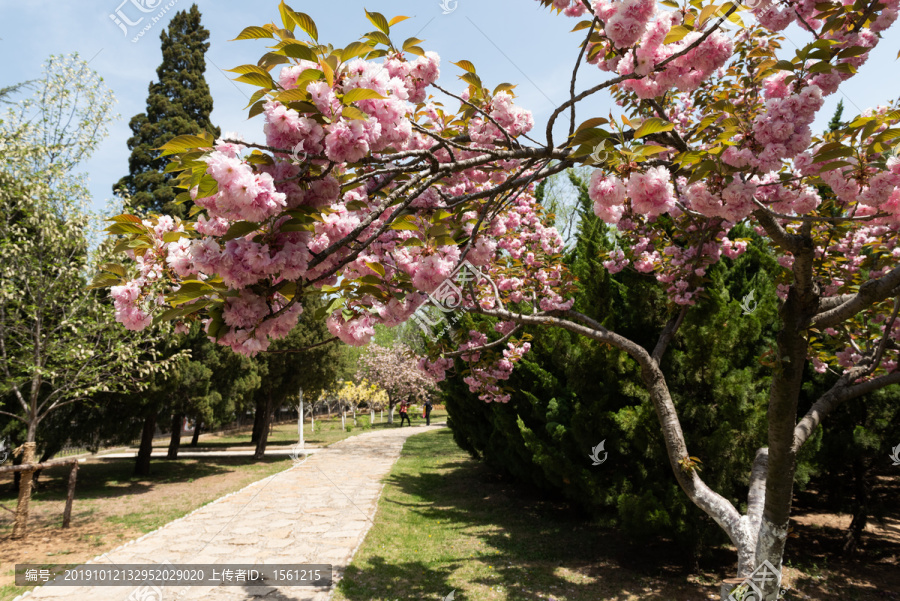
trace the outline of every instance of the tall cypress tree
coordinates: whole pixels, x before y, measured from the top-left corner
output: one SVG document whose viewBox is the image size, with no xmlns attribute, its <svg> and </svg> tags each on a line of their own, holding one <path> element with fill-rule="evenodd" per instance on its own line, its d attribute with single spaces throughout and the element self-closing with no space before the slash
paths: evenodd
<svg viewBox="0 0 900 601">
<path fill-rule="evenodd" d="M 177 12 L 161 36 L 163 60 L 157 71 L 158 81 L 150 84 L 146 112 L 134 116 L 129 123 L 133 136 L 127 141 L 131 154 L 129 161 L 129 174 L 114 185 L 114 191 L 124 190 L 133 197 L 135 210 L 149 212 L 158 212 L 185 217 L 190 204 L 176 205 L 174 201 L 177 193 L 171 184 L 172 176 L 164 173 L 166 162 L 157 149 L 176 136 L 209 132 L 218 137 L 220 132 L 210 121 L 213 102 L 205 77 L 205 54 L 209 47 L 209 32 L 201 24 L 201 14 L 196 5 L 192 5 L 190 10 Z"/>
</svg>

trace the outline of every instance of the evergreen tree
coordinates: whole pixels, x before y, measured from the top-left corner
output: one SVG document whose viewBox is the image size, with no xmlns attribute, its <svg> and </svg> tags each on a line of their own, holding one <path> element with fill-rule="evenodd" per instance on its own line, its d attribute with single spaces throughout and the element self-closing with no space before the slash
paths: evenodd
<svg viewBox="0 0 900 601">
<path fill-rule="evenodd" d="M 285 338 L 275 341 L 267 352 L 260 353 L 255 360 L 262 384 L 255 391 L 256 412 L 253 440 L 256 444 L 255 459 L 263 459 L 273 412 L 285 404 L 292 404 L 292 399 L 298 399 L 299 387 L 303 388 L 305 398 L 309 400 L 318 399 L 322 391 L 332 388 L 342 370 L 342 353 L 338 343 L 320 344 L 331 338 L 324 321 L 311 318 L 301 319 L 299 324 Z M 322 300 L 309 297 L 302 300 L 305 315 L 311 315 L 322 306 Z"/>
<path fill-rule="evenodd" d="M 844 100 L 840 100 L 837 106 L 834 114 L 831 120 L 828 125 L 827 130 L 829 132 L 834 132 L 842 127 L 842 117 L 844 108 L 843 101 Z"/>
<path fill-rule="evenodd" d="M 195 4 L 189 10 L 177 12 L 161 36 L 163 60 L 157 71 L 158 81 L 150 84 L 146 112 L 134 116 L 129 123 L 133 136 L 127 141 L 131 154 L 129 161 L 129 174 L 114 185 L 114 192 L 124 191 L 133 198 L 133 206 L 139 211 L 164 213 L 185 218 L 190 206 L 190 202 L 179 205 L 175 204 L 176 191 L 171 184 L 172 175 L 163 173 L 167 162 L 156 149 L 177 136 L 207 132 L 219 137 L 219 129 L 210 122 L 213 101 L 205 77 L 205 54 L 209 47 L 209 32 L 200 24 L 201 14 Z"/>
<path fill-rule="evenodd" d="M 445 399 L 456 442 L 491 465 L 527 482 L 561 493 L 585 507 L 607 524 L 621 526 L 635 543 L 659 537 L 673 537 L 693 551 L 693 558 L 723 540 L 716 526 L 681 493 L 671 474 L 656 415 L 641 384 L 637 366 L 624 359 L 622 352 L 561 330 L 534 330 L 532 350 L 514 372 L 509 384 L 513 396 L 509 404 L 486 404 L 468 391 L 461 373 L 444 384 Z M 708 482 L 735 503 L 746 494 L 746 466 L 753 460 L 742 450 L 757 448 L 740 440 L 763 440 L 768 378 L 758 359 L 772 343 L 777 314 L 774 274 L 779 266 L 753 243 L 746 254 L 709 271 L 709 296 L 702 301 L 703 310 L 689 313 L 690 326 L 681 329 L 666 358 L 672 394 L 682 412 L 682 425 Z M 580 192 L 581 214 L 577 241 L 567 261 L 580 282 L 575 309 L 645 346 L 653 347 L 653 333 L 666 321 L 666 299 L 647 276 L 628 269 L 611 277 L 597 259 L 615 244 L 614 231 L 593 215 L 584 184 L 576 179 L 573 183 Z M 605 467 L 594 466 L 588 455 L 602 441 L 606 442 L 598 458 L 609 452 Z M 753 290 L 759 303 L 746 315 L 741 301 Z M 469 316 L 460 328 L 467 331 L 485 318 Z"/>
</svg>

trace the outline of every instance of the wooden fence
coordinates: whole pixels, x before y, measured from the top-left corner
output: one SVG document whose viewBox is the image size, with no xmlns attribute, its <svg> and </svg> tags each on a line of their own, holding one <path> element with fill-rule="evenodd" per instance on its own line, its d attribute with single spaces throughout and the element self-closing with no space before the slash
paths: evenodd
<svg viewBox="0 0 900 601">
<path fill-rule="evenodd" d="M 74 498 L 78 467 L 79 463 L 77 459 L 66 459 L 64 460 L 53 460 L 42 463 L 31 463 L 16 465 L 4 466 L 0 467 L 0 473 L 21 472 L 30 471 L 32 472 L 60 465 L 72 465 L 69 477 L 66 501 L 63 517 L 62 528 L 70 528 L 71 512 Z M 16 512 L 4 506 L 0 505 L 4 509 L 14 514 Z"/>
</svg>

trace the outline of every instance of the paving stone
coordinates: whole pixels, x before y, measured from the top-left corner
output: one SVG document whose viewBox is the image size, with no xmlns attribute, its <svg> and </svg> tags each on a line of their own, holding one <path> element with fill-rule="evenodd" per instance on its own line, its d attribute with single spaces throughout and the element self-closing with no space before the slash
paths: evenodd
<svg viewBox="0 0 900 601">
<path fill-rule="evenodd" d="M 171 523 L 135 542 L 104 554 L 94 563 L 249 564 L 286 564 L 319 563 L 332 564 L 335 583 L 341 577 L 364 534 L 371 524 L 383 483 L 408 436 L 436 429 L 442 426 L 397 428 L 357 435 L 312 454 L 306 462 L 255 483 L 236 493 L 204 507 L 180 521 Z M 251 586 L 164 587 L 163 601 L 328 601 L 331 588 Z M 125 601 L 139 586 L 135 585 L 126 587 L 42 587 L 35 589 L 29 597 L 35 599 L 70 599 L 74 601 Z"/>
</svg>

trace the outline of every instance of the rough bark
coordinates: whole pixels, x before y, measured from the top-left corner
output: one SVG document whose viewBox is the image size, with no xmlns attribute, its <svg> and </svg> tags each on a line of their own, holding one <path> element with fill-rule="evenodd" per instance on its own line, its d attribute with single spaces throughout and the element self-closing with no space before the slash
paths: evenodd
<svg viewBox="0 0 900 601">
<path fill-rule="evenodd" d="M 181 435 L 184 422 L 184 413 L 175 413 L 172 417 L 170 441 L 168 449 L 167 458 L 171 460 L 177 459 L 178 453 L 180 446 Z"/>
<path fill-rule="evenodd" d="M 21 476 L 18 494 L 18 499 L 13 530 L 11 537 L 13 539 L 19 539 L 24 538 L 27 533 L 27 529 L 32 483 L 33 471 L 24 471 Z M 24 445 L 22 463 L 33 463 L 35 459 L 36 442 L 26 442 Z"/>
<path fill-rule="evenodd" d="M 254 415 L 254 423 L 251 438 L 251 444 L 258 444 L 262 432 L 262 428 L 265 421 L 265 401 L 257 398 Z"/>
<path fill-rule="evenodd" d="M 199 418 L 195 420 L 194 430 L 190 446 L 195 448 L 198 444 L 199 436 L 201 432 L 202 426 L 203 424 Z"/>
<path fill-rule="evenodd" d="M 854 515 L 848 530 L 843 547 L 843 552 L 848 555 L 854 555 L 861 544 L 862 536 L 868 521 L 869 509 L 869 501 L 871 494 L 871 489 L 869 477 L 869 469 L 862 457 L 856 457 L 853 462 L 855 497 L 854 503 L 855 507 Z"/>
<path fill-rule="evenodd" d="M 74 500 L 76 483 L 77 479 L 78 464 L 77 461 L 73 465 L 70 474 L 67 491 L 67 495 L 62 526 L 64 528 L 70 528 L 71 513 Z"/>
<path fill-rule="evenodd" d="M 138 453 L 136 458 L 134 476 L 150 476 L 150 466 L 152 451 L 153 438 L 155 433 L 157 416 L 155 412 L 146 416 L 143 424 L 141 441 Z"/>
<path fill-rule="evenodd" d="M 264 458 L 271 421 L 271 417 L 273 404 L 270 392 L 267 399 L 263 401 L 262 418 L 260 425 L 260 435 L 256 445 L 254 459 L 259 460 Z M 257 412 L 260 412 L 258 407 Z"/>
<path fill-rule="evenodd" d="M 757 567 L 766 560 L 780 573 L 790 517 L 797 454 L 794 447 L 794 431 L 797 420 L 798 401 L 802 386 L 808 350 L 806 327 L 818 308 L 819 298 L 818 290 L 813 281 L 813 259 L 814 249 L 807 222 L 794 240 L 800 243 L 793 267 L 794 281 L 780 310 L 781 327 L 777 337 L 777 360 L 773 372 L 768 409 L 768 472 L 763 513 L 756 546 L 755 562 Z M 772 581 L 762 586 L 765 599 L 774 598 L 778 591 L 778 582 Z"/>
</svg>

